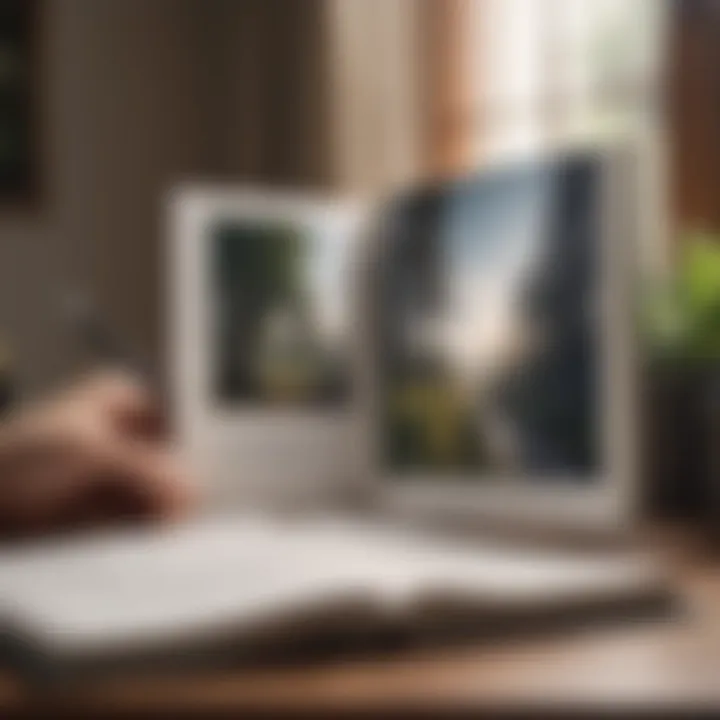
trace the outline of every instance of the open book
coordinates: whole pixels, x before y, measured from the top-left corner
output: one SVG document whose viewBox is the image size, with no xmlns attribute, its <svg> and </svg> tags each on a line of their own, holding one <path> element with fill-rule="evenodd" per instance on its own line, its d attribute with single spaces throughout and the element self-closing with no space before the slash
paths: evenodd
<svg viewBox="0 0 720 720">
<path fill-rule="evenodd" d="M 342 520 L 286 521 L 249 517 L 206 521 L 190 525 L 19 547 L 3 551 L 0 558 L 0 598 L 6 634 L 32 669 L 75 666 L 96 667 L 103 662 L 138 656 L 197 660 L 204 649 L 216 655 L 229 652 L 235 658 L 276 648 L 317 644 L 329 637 L 362 640 L 405 637 L 413 638 L 454 629 L 476 636 L 580 617 L 586 618 L 655 605 L 665 597 L 663 581 L 642 556 L 550 552 L 484 543 L 470 546 L 414 534 L 405 530 Z"/>
</svg>

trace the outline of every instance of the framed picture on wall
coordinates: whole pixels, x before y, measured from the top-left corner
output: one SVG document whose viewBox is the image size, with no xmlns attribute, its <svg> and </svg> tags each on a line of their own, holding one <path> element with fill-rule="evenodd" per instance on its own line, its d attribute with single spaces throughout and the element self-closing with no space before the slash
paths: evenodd
<svg viewBox="0 0 720 720">
<path fill-rule="evenodd" d="M 0 0 L 0 202 L 32 200 L 37 194 L 39 182 L 38 81 L 39 0 Z"/>
</svg>

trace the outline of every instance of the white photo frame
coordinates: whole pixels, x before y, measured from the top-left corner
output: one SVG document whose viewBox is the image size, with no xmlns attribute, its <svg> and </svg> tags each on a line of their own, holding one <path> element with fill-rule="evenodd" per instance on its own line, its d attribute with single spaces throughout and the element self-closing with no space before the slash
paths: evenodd
<svg viewBox="0 0 720 720">
<path fill-rule="evenodd" d="M 481 485 L 468 482 L 467 476 L 427 473 L 394 473 L 386 471 L 381 460 L 378 425 L 380 409 L 378 369 L 368 339 L 372 334 L 370 304 L 373 282 L 366 283 L 360 314 L 364 336 L 363 347 L 358 347 L 363 406 L 359 412 L 366 475 L 372 479 L 372 496 L 381 508 L 391 515 L 429 523 L 521 530 L 579 533 L 585 535 L 618 535 L 631 528 L 637 509 L 639 486 L 636 458 L 635 364 L 633 302 L 631 294 L 634 255 L 640 230 L 635 153 L 629 146 L 591 149 L 600 166 L 600 240 L 602 369 L 601 373 L 602 469 L 592 482 L 558 484 L 546 479 L 538 485 L 525 478 L 484 479 Z M 382 218 L 378 223 L 378 243 L 384 243 Z M 538 157 L 532 161 L 543 162 L 546 158 Z"/>
<path fill-rule="evenodd" d="M 347 450 L 351 442 L 355 386 L 350 387 L 347 401 L 335 407 L 265 407 L 239 403 L 229 407 L 218 402 L 212 387 L 217 348 L 214 344 L 216 312 L 211 273 L 211 228 L 218 220 L 248 222 L 286 222 L 325 231 L 347 243 L 348 272 L 352 272 L 353 243 L 366 212 L 360 202 L 257 189 L 204 186 L 187 186 L 174 189 L 169 198 L 169 313 L 168 362 L 175 429 L 182 453 L 195 476 L 203 479 L 202 494 L 210 508 L 229 511 L 266 506 L 301 506 L 341 491 L 353 473 Z M 348 333 L 352 333 L 352 314 L 348 312 Z"/>
</svg>

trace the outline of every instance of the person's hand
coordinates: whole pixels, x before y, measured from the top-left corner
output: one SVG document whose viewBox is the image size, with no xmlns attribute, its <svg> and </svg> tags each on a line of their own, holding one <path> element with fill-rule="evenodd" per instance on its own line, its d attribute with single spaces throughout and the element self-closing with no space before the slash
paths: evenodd
<svg viewBox="0 0 720 720">
<path fill-rule="evenodd" d="M 99 523 L 135 519 L 173 519 L 184 514 L 191 505 L 190 487 L 164 435 L 160 415 L 149 392 L 130 376 L 117 372 L 104 372 L 88 379 L 48 401 L 22 411 L 0 428 L 0 534 L 11 535 L 39 533 Z"/>
</svg>

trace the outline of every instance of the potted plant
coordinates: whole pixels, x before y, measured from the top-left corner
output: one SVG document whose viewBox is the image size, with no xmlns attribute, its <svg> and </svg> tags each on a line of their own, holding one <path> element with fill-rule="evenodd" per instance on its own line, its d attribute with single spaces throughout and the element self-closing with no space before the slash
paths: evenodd
<svg viewBox="0 0 720 720">
<path fill-rule="evenodd" d="M 652 288 L 646 299 L 643 315 L 645 342 L 643 400 L 645 433 L 644 462 L 650 509 L 663 516 L 692 519 L 710 518 L 715 515 L 718 496 L 715 488 L 720 482 L 720 333 L 720 234 L 704 231 L 695 231 L 684 236 L 673 272 Z"/>
</svg>

